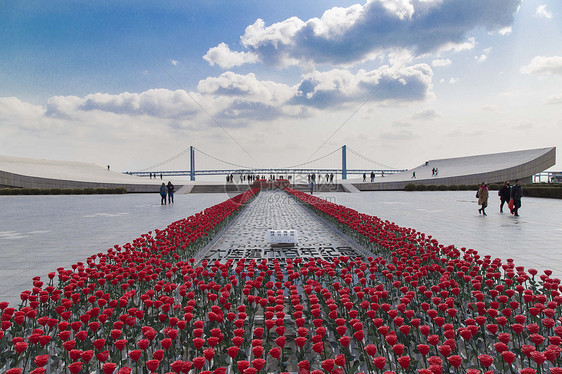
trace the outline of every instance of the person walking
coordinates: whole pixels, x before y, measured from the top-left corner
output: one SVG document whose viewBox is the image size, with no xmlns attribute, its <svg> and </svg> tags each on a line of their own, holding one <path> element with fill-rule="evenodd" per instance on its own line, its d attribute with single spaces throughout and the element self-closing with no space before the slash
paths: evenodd
<svg viewBox="0 0 562 374">
<path fill-rule="evenodd" d="M 173 184 L 172 184 L 170 180 L 167 185 L 168 203 L 174 203 L 174 192 L 175 188 Z"/>
<path fill-rule="evenodd" d="M 312 179 L 309 183 L 310 194 L 312 195 L 314 190 L 314 182 Z"/>
<path fill-rule="evenodd" d="M 482 207 L 478 209 L 479 213 L 485 216 L 487 216 L 485 209 L 487 207 L 488 197 L 489 195 L 487 186 L 485 182 L 482 182 L 482 183 L 477 193 L 478 200 L 478 204 Z"/>
<path fill-rule="evenodd" d="M 511 192 L 510 185 L 509 181 L 505 181 L 503 185 L 498 192 L 498 196 L 500 197 L 500 212 L 503 213 L 503 209 L 504 203 L 508 203 L 510 199 Z"/>
<path fill-rule="evenodd" d="M 521 180 L 517 179 L 515 184 L 511 189 L 511 197 L 514 201 L 514 206 L 511 212 L 514 216 L 519 216 L 518 211 L 518 210 L 521 206 L 521 198 L 523 197 L 523 193 L 521 185 Z"/>
<path fill-rule="evenodd" d="M 415 179 L 416 177 L 416 175 L 415 170 L 412 174 L 412 179 Z"/>
<path fill-rule="evenodd" d="M 166 202 L 167 188 L 164 182 L 161 186 L 160 189 L 161 201 L 161 205 L 166 205 Z"/>
</svg>

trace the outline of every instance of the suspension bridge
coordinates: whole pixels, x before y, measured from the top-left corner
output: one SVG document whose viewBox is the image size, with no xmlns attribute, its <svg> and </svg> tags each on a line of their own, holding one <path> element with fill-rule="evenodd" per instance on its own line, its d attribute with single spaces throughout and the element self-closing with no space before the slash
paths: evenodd
<svg viewBox="0 0 562 374">
<path fill-rule="evenodd" d="M 240 165 L 221 159 L 192 146 L 163 161 L 139 171 L 128 171 L 127 174 L 143 177 L 160 176 L 189 176 L 193 182 L 196 176 L 222 175 L 227 176 L 240 176 L 255 175 L 268 177 L 294 179 L 298 176 L 315 174 L 321 176 L 325 175 L 345 180 L 350 175 L 365 175 L 369 178 L 379 177 L 403 171 L 376 161 L 347 146 L 343 146 L 315 159 L 300 164 L 277 168 L 264 168 Z"/>
</svg>

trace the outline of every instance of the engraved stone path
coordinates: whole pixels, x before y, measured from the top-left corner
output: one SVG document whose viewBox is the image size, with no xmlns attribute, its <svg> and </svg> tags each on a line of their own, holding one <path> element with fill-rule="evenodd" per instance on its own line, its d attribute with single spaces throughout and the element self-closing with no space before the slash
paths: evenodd
<svg viewBox="0 0 562 374">
<path fill-rule="evenodd" d="M 208 247 L 196 255 L 198 259 L 216 260 L 241 259 L 276 259 L 283 260 L 289 258 L 321 258 L 328 259 L 341 256 L 365 257 L 369 255 L 365 250 L 338 233 L 316 216 L 307 208 L 303 206 L 292 196 L 282 191 L 262 191 L 240 214 L 230 227 Z M 282 230 L 298 230 L 298 243 L 292 247 L 272 247 L 267 240 L 267 234 L 269 229 Z"/>
</svg>

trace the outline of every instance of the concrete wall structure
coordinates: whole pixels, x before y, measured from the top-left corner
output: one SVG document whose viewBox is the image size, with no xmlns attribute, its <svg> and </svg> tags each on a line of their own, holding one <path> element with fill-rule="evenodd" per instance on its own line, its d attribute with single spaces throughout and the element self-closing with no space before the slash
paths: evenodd
<svg viewBox="0 0 562 374">
<path fill-rule="evenodd" d="M 484 182 L 491 183 L 501 183 L 507 180 L 513 181 L 520 178 L 523 183 L 531 183 L 533 175 L 548 169 L 556 164 L 556 147 L 544 148 L 500 153 L 454 158 L 431 160 L 413 169 L 403 172 L 376 179 L 373 183 L 356 180 L 351 181 L 355 187 L 362 191 L 387 190 L 402 190 L 408 183 L 431 185 L 472 185 Z M 433 167 L 439 170 L 437 176 L 432 176 Z M 412 177 L 415 171 L 415 178 Z"/>
<path fill-rule="evenodd" d="M 106 188 L 125 187 L 128 192 L 158 192 L 162 182 L 168 183 L 168 180 L 142 178 L 124 174 L 119 172 L 110 171 L 105 167 L 91 163 L 45 160 L 0 156 L 0 188 L 10 187 L 21 188 L 39 188 L 43 189 L 50 188 L 77 188 L 81 189 L 102 187 Z M 172 181 L 178 191 L 186 182 Z"/>
<path fill-rule="evenodd" d="M 556 147 L 446 159 L 431 160 L 411 170 L 378 178 L 373 182 L 362 182 L 362 179 L 346 180 L 345 186 L 338 184 L 315 184 L 315 191 L 332 192 L 352 191 L 353 187 L 361 191 L 388 190 L 402 190 L 408 183 L 444 185 L 468 185 L 479 184 L 484 181 L 491 183 L 500 183 L 506 180 L 522 179 L 524 183 L 530 183 L 532 176 L 555 165 Z M 162 182 L 167 183 L 168 179 L 149 179 L 107 170 L 107 168 L 94 164 L 77 162 L 42 160 L 0 156 L 0 187 L 31 188 L 92 188 L 103 187 L 107 188 L 124 187 L 131 193 L 148 192 L 157 193 Z M 247 184 L 232 185 L 219 182 L 197 182 L 173 180 L 177 193 L 232 193 L 236 191 L 242 192 L 250 188 Z M 307 192 L 309 185 L 299 184 L 293 187 Z M 432 168 L 439 168 L 438 176 L 432 176 Z M 416 178 L 411 177 L 415 171 Z"/>
</svg>

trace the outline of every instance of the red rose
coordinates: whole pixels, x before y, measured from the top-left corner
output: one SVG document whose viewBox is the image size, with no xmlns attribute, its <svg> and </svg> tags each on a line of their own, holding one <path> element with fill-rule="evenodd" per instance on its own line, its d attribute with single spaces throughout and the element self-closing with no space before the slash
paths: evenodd
<svg viewBox="0 0 562 374">
<path fill-rule="evenodd" d="M 270 355 L 276 359 L 280 359 L 279 358 L 281 354 L 281 349 L 280 347 L 277 347 L 270 349 L 269 354 Z"/>
<path fill-rule="evenodd" d="M 250 367 L 250 363 L 249 361 L 241 360 L 239 361 L 237 361 L 237 367 L 240 372 L 244 372 L 244 370 Z"/>
<path fill-rule="evenodd" d="M 177 361 L 172 362 L 170 366 L 171 366 L 172 370 L 176 373 L 180 373 L 183 369 L 184 361 L 179 360 L 175 360 Z"/>
<path fill-rule="evenodd" d="M 478 356 L 478 358 L 483 366 L 486 367 L 487 367 L 491 366 L 494 360 L 493 358 L 488 355 L 484 354 L 482 354 Z"/>
<path fill-rule="evenodd" d="M 285 336 L 281 336 L 277 338 L 276 337 L 275 342 L 279 347 L 283 348 L 286 342 L 286 338 Z"/>
<path fill-rule="evenodd" d="M 332 359 L 327 359 L 323 361 L 322 362 L 322 368 L 327 371 L 331 373 L 333 370 L 335 366 L 335 361 Z"/>
<path fill-rule="evenodd" d="M 103 373 L 106 374 L 113 374 L 113 373 L 115 370 L 117 365 L 114 363 L 104 363 L 102 367 Z"/>
<path fill-rule="evenodd" d="M 142 350 L 139 349 L 135 350 L 129 351 L 129 357 L 135 362 L 137 362 L 140 358 L 142 354 Z"/>
<path fill-rule="evenodd" d="M 106 340 L 104 339 L 96 339 L 93 343 L 94 347 L 98 350 L 101 350 L 105 344 L 106 342 Z"/>
<path fill-rule="evenodd" d="M 207 361 L 211 361 L 213 358 L 215 354 L 215 350 L 212 348 L 206 348 L 203 352 L 203 354 L 205 358 Z"/>
<path fill-rule="evenodd" d="M 516 354 L 510 351 L 503 351 L 502 353 L 501 351 L 501 355 L 505 362 L 506 361 L 508 364 L 512 364 L 515 360 L 517 356 Z"/>
<path fill-rule="evenodd" d="M 345 347 L 349 347 L 351 339 L 349 336 L 342 336 L 338 341 Z"/>
<path fill-rule="evenodd" d="M 96 353 L 96 357 L 100 362 L 104 362 L 107 361 L 109 354 L 108 350 L 101 352 L 97 354 Z"/>
<path fill-rule="evenodd" d="M 171 346 L 172 342 L 171 338 L 166 338 L 161 341 L 162 348 L 165 350 L 168 350 Z"/>
<path fill-rule="evenodd" d="M 76 374 L 79 373 L 82 368 L 82 363 L 78 361 L 79 362 L 75 362 L 67 366 L 67 367 L 72 374 Z"/>
<path fill-rule="evenodd" d="M 380 370 L 381 370 L 385 367 L 386 363 L 386 358 L 382 356 L 377 356 L 379 357 L 374 357 L 373 362 L 374 365 Z"/>
<path fill-rule="evenodd" d="M 462 358 L 460 356 L 456 355 L 452 355 L 446 358 L 448 359 L 448 360 L 452 367 L 458 368 L 461 364 L 462 362 Z"/>
<path fill-rule="evenodd" d="M 399 365 L 405 369 L 407 369 L 410 365 L 411 360 L 409 356 L 402 356 L 398 358 L 398 361 Z"/>
<path fill-rule="evenodd" d="M 115 340 L 114 346 L 120 351 L 121 351 L 125 348 L 127 344 L 127 340 L 125 339 L 121 339 L 116 341 Z"/>
<path fill-rule="evenodd" d="M 34 358 L 34 362 L 37 367 L 41 367 L 45 366 L 48 362 L 49 358 L 49 355 L 45 354 L 46 355 L 41 355 L 37 356 Z"/>
<path fill-rule="evenodd" d="M 421 344 L 417 345 L 417 348 L 420 353 L 425 356 L 426 355 L 428 354 L 430 349 L 429 345 L 424 344 Z"/>
<path fill-rule="evenodd" d="M 148 360 L 146 363 L 146 367 L 147 367 L 149 371 L 153 372 L 157 370 L 159 366 L 160 362 L 159 360 Z"/>
<path fill-rule="evenodd" d="M 300 348 L 302 348 L 305 344 L 307 340 L 305 337 L 297 337 L 295 340 L 295 344 Z"/>
<path fill-rule="evenodd" d="M 377 350 L 376 346 L 372 344 L 368 344 L 370 345 L 365 346 L 365 351 L 372 357 L 376 354 Z"/>
<path fill-rule="evenodd" d="M 262 369 L 265 365 L 266 361 L 265 360 L 260 358 L 257 358 L 252 361 L 252 366 L 258 370 L 258 371 Z"/>
</svg>

